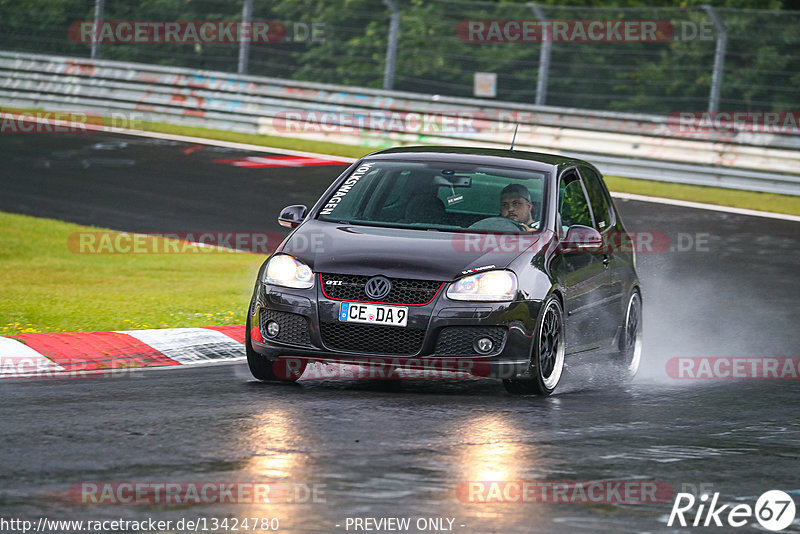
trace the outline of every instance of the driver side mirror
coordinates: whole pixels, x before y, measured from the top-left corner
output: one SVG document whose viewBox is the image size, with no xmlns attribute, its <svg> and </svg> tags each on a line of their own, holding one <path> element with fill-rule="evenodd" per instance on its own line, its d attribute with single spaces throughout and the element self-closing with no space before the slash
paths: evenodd
<svg viewBox="0 0 800 534">
<path fill-rule="evenodd" d="M 574 225 L 569 228 L 565 237 L 562 243 L 562 250 L 565 252 L 595 252 L 603 245 L 603 239 L 601 235 L 596 229 L 582 225 Z"/>
<path fill-rule="evenodd" d="M 278 221 L 281 226 L 289 228 L 296 228 L 304 219 L 307 213 L 307 206 L 303 205 L 291 205 L 283 209 L 278 217 Z"/>
</svg>

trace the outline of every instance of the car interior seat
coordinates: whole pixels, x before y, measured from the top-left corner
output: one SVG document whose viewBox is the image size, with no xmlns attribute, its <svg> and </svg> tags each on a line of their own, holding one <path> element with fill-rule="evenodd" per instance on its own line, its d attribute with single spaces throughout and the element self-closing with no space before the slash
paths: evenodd
<svg viewBox="0 0 800 534">
<path fill-rule="evenodd" d="M 446 215 L 444 203 L 435 194 L 432 180 L 432 176 L 420 175 L 411 177 L 413 178 L 410 184 L 410 194 L 408 202 L 406 206 L 404 218 L 405 222 L 416 223 L 426 223 L 443 224 Z"/>
</svg>

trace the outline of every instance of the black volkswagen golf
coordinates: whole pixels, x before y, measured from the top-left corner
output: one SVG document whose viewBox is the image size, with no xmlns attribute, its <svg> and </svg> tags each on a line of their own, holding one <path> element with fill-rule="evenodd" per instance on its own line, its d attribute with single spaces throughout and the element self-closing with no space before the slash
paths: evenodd
<svg viewBox="0 0 800 534">
<path fill-rule="evenodd" d="M 412 147 L 381 150 L 356 161 L 337 179 L 311 209 L 297 204 L 283 209 L 278 222 L 294 229 L 259 270 L 247 318 L 246 349 L 250 371 L 259 380 L 297 380 L 310 361 L 420 369 L 437 368 L 500 378 L 510 393 L 550 395 L 557 387 L 567 361 L 576 354 L 604 357 L 625 377 L 634 376 L 640 363 L 642 343 L 642 298 L 631 241 L 598 170 L 585 161 L 558 156 L 510 150 L 451 147 Z"/>
</svg>

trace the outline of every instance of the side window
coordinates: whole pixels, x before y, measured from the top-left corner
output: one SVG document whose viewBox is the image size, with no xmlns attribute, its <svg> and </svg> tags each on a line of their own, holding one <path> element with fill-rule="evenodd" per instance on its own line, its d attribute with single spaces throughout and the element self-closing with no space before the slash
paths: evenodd
<svg viewBox="0 0 800 534">
<path fill-rule="evenodd" d="M 611 224 L 611 219 L 607 199 L 599 177 L 596 172 L 587 167 L 583 167 L 579 170 L 588 194 L 596 224 L 596 229 L 601 232 L 605 231 Z"/>
<path fill-rule="evenodd" d="M 560 190 L 560 206 L 559 211 L 561 218 L 562 230 L 577 224 L 593 227 L 592 216 L 589 205 L 578 177 L 574 172 L 569 172 L 561 177 Z"/>
</svg>

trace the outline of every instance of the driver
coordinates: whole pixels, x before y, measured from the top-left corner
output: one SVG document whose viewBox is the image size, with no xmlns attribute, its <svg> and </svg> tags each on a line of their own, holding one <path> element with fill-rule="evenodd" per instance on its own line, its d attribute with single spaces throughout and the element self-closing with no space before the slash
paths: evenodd
<svg viewBox="0 0 800 534">
<path fill-rule="evenodd" d="M 524 226 L 527 231 L 533 231 L 538 230 L 539 221 L 533 221 L 531 210 L 533 206 L 529 190 L 524 186 L 520 184 L 510 184 L 503 188 L 500 201 L 501 205 L 501 216 L 508 218 Z"/>
</svg>

